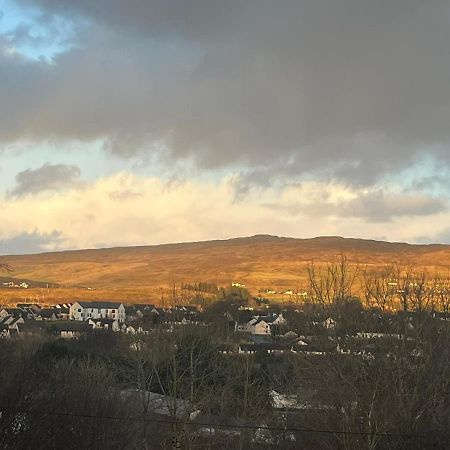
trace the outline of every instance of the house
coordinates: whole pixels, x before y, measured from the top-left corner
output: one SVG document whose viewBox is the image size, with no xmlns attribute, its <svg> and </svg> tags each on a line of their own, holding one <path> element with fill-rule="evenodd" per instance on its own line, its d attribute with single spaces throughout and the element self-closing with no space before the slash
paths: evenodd
<svg viewBox="0 0 450 450">
<path fill-rule="evenodd" d="M 171 322 L 181 324 L 198 324 L 200 321 L 199 309 L 195 306 L 185 305 L 178 305 L 174 308 L 172 308 Z"/>
<path fill-rule="evenodd" d="M 93 330 L 97 330 L 112 331 L 116 332 L 121 330 L 121 327 L 118 320 L 116 319 L 111 319 L 105 318 L 93 319 L 91 318 L 87 320 L 88 324 L 92 325 Z"/>
<path fill-rule="evenodd" d="M 142 319 L 144 316 L 148 317 L 154 314 L 158 314 L 156 309 L 153 304 L 135 304 L 131 306 L 126 306 L 125 309 L 127 320 L 133 321 Z"/>
<path fill-rule="evenodd" d="M 253 354 L 258 352 L 268 354 L 275 354 L 296 353 L 296 350 L 294 348 L 294 344 L 292 344 L 281 342 L 260 342 L 262 343 L 244 344 L 240 344 L 238 348 L 238 354 Z"/>
<path fill-rule="evenodd" d="M 140 311 L 135 308 L 135 306 L 125 306 L 125 313 L 128 321 L 135 321 L 141 319 L 142 317 L 142 315 Z"/>
<path fill-rule="evenodd" d="M 279 314 L 273 314 L 262 316 L 253 316 L 247 323 L 239 324 L 237 327 L 237 331 L 246 332 L 259 335 L 270 334 L 272 333 L 272 329 L 274 325 L 286 325 L 286 319 L 284 318 L 282 313 Z"/>
<path fill-rule="evenodd" d="M 0 318 L 15 317 L 22 317 L 26 318 L 29 314 L 27 312 L 20 308 L 4 308 L 0 310 Z"/>
<path fill-rule="evenodd" d="M 103 318 L 116 319 L 120 322 L 124 322 L 126 317 L 125 305 L 119 302 L 97 301 L 93 301 L 89 302 L 85 301 L 77 301 L 70 306 L 69 319 L 72 320 L 85 321 L 91 319 L 99 319 Z"/>
<path fill-rule="evenodd" d="M 227 344 L 220 344 L 218 345 L 217 346 L 218 352 L 225 355 L 232 354 L 236 353 L 236 349 L 231 345 Z"/>
<path fill-rule="evenodd" d="M 15 330 L 18 336 L 32 336 L 44 334 L 46 333 L 46 327 L 44 321 L 38 321 L 33 319 L 29 319 L 15 325 Z"/>
<path fill-rule="evenodd" d="M 240 344 L 238 348 L 238 353 L 241 354 L 255 354 L 257 350 L 257 345 L 253 344 Z"/>
<path fill-rule="evenodd" d="M 40 311 L 40 312 L 36 314 L 35 319 L 38 320 L 49 320 L 53 321 L 58 319 L 59 311 L 57 308 L 45 308 Z"/>
<path fill-rule="evenodd" d="M 271 323 L 263 319 L 264 318 L 260 318 L 253 321 L 253 318 L 250 327 L 250 332 L 253 334 L 271 334 Z"/>
<path fill-rule="evenodd" d="M 276 410 L 281 410 L 286 412 L 290 411 L 301 410 L 321 411 L 331 409 L 334 407 L 324 403 L 317 398 L 317 392 L 313 390 L 302 390 L 301 392 L 293 394 L 286 394 L 280 393 L 274 390 L 269 391 L 272 407 Z"/>
<path fill-rule="evenodd" d="M 10 316 L 8 317 L 2 321 L 2 325 L 7 326 L 8 326 L 9 329 L 13 329 L 17 328 L 17 324 L 25 323 L 23 317 L 19 316 Z"/>
<path fill-rule="evenodd" d="M 331 330 L 335 328 L 336 326 L 336 322 L 333 318 L 329 317 L 323 321 L 322 324 L 324 328 Z"/>
<path fill-rule="evenodd" d="M 134 405 L 141 410 L 140 414 L 150 412 L 157 415 L 164 416 L 186 421 L 195 419 L 200 414 L 200 410 L 188 400 L 161 394 L 153 392 L 135 389 L 126 389 L 121 392 L 122 398 L 126 400 L 129 405 Z"/>
<path fill-rule="evenodd" d="M 197 307 L 196 306 L 188 305 L 177 305 L 175 308 L 176 310 L 181 312 L 187 315 L 195 315 L 199 313 L 199 311 Z"/>
<path fill-rule="evenodd" d="M 42 309 L 42 305 L 35 304 L 29 303 L 20 303 L 16 305 L 16 308 L 24 312 L 22 313 L 23 317 L 31 318 L 35 318 L 41 311 Z"/>
<path fill-rule="evenodd" d="M 48 326 L 48 329 L 51 334 L 67 339 L 76 339 L 88 333 L 92 332 L 93 328 L 92 325 L 87 322 L 73 321 L 62 321 L 60 322 L 55 322 Z"/>
<path fill-rule="evenodd" d="M 0 323 L 0 339 L 3 338 L 8 338 L 11 336 L 10 332 L 9 327 Z"/>
<path fill-rule="evenodd" d="M 65 320 L 69 320 L 70 314 L 70 308 L 71 304 L 67 304 L 63 303 L 55 306 L 58 312 L 57 315 L 59 319 Z"/>
<path fill-rule="evenodd" d="M 144 331 L 142 327 L 141 326 L 126 324 L 128 323 L 123 323 L 120 327 L 120 331 L 124 333 L 129 334 L 144 333 Z"/>
</svg>

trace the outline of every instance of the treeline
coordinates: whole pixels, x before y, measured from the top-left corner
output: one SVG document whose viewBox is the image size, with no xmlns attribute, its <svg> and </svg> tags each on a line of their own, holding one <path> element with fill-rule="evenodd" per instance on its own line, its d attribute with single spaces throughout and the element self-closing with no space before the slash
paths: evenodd
<svg viewBox="0 0 450 450">
<path fill-rule="evenodd" d="M 434 310 L 448 313 L 450 309 L 450 273 L 437 272 L 433 273 L 410 266 L 395 265 L 380 267 L 350 265 L 345 255 L 341 256 L 324 265 L 318 266 L 311 261 L 307 266 L 307 276 L 308 280 L 307 301 L 323 305 L 337 304 L 341 301 L 351 298 L 357 298 L 368 308 L 377 308 L 382 311 L 395 310 L 422 312 Z"/>
<path fill-rule="evenodd" d="M 433 273 L 413 266 L 395 264 L 384 267 L 353 264 L 349 263 L 346 255 L 339 255 L 326 264 L 316 264 L 313 260 L 306 265 L 304 273 L 299 274 L 299 278 L 306 278 L 306 285 L 302 285 L 299 293 L 294 292 L 283 299 L 283 305 L 293 304 L 297 305 L 310 304 L 326 306 L 337 305 L 341 300 L 356 299 L 366 308 L 376 308 L 382 311 L 395 311 L 414 312 L 437 311 L 450 314 L 450 270 L 446 272 L 442 270 Z M 230 286 L 226 287 L 206 282 L 175 284 L 171 286 L 157 290 L 157 303 L 163 306 L 174 306 L 178 304 L 194 304 L 204 308 L 214 300 L 236 301 L 242 300 L 248 306 L 274 305 L 279 302 L 270 300 L 262 295 L 253 297 L 250 291 L 243 287 Z"/>
</svg>

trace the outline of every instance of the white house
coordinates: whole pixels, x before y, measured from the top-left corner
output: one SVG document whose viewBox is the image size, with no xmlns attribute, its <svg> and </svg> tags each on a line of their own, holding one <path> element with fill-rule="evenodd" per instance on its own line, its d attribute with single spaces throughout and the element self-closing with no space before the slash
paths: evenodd
<svg viewBox="0 0 450 450">
<path fill-rule="evenodd" d="M 0 324 L 0 338 L 9 338 L 10 336 L 10 331 L 8 327 L 8 326 Z"/>
<path fill-rule="evenodd" d="M 126 318 L 125 307 L 122 303 L 117 302 L 97 301 L 88 302 L 84 301 L 76 301 L 70 306 L 69 319 L 72 320 L 85 321 L 91 319 L 100 319 L 104 318 L 111 319 L 115 319 L 120 322 L 124 322 Z"/>
<path fill-rule="evenodd" d="M 333 318 L 329 317 L 321 323 L 327 329 L 334 329 L 336 325 L 336 321 Z"/>
<path fill-rule="evenodd" d="M 271 334 L 271 323 L 266 321 L 267 320 L 260 318 L 262 319 L 259 319 L 250 326 L 250 332 L 253 334 Z"/>
<path fill-rule="evenodd" d="M 92 326 L 94 330 L 108 330 L 116 332 L 116 331 L 120 331 L 121 329 L 118 319 L 106 319 L 102 318 L 96 319 L 89 318 L 87 322 Z"/>
<path fill-rule="evenodd" d="M 246 323 L 237 325 L 237 331 L 247 332 L 252 334 L 259 335 L 267 335 L 271 334 L 273 325 L 286 325 L 286 320 L 281 313 L 268 316 L 255 316 Z"/>
</svg>

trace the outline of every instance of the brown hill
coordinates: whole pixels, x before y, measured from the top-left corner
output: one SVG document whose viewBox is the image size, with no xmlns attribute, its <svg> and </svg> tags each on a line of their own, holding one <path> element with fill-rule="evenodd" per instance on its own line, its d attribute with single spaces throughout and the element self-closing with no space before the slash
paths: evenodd
<svg viewBox="0 0 450 450">
<path fill-rule="evenodd" d="M 268 288 L 278 290 L 305 287 L 306 264 L 313 259 L 319 265 L 344 252 L 351 264 L 378 266 L 396 263 L 424 268 L 431 271 L 446 271 L 450 265 L 450 245 L 417 245 L 335 237 L 321 237 L 310 239 L 287 238 L 265 235 L 214 241 L 147 246 L 56 252 L 31 255 L 5 256 L 0 259 L 15 268 L 11 277 L 61 285 L 53 289 L 39 288 L 19 290 L 2 289 L 0 297 L 9 301 L 38 298 L 53 301 L 67 300 L 76 297 L 82 298 L 109 297 L 139 301 L 160 296 L 160 288 L 183 283 L 209 282 L 224 286 L 236 281 L 244 284 L 253 292 Z"/>
</svg>

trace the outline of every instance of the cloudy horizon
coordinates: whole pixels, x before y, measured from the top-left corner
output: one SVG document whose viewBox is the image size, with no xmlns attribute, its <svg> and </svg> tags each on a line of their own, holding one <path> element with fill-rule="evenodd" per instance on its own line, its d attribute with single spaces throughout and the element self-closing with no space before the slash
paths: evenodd
<svg viewBox="0 0 450 450">
<path fill-rule="evenodd" d="M 326 235 L 420 243 L 450 243 L 450 86 L 450 1 L 386 0 L 221 1 L 211 0 L 88 0 L 0 0 L 0 254 L 194 241 L 264 234 L 305 238 Z"/>
</svg>

